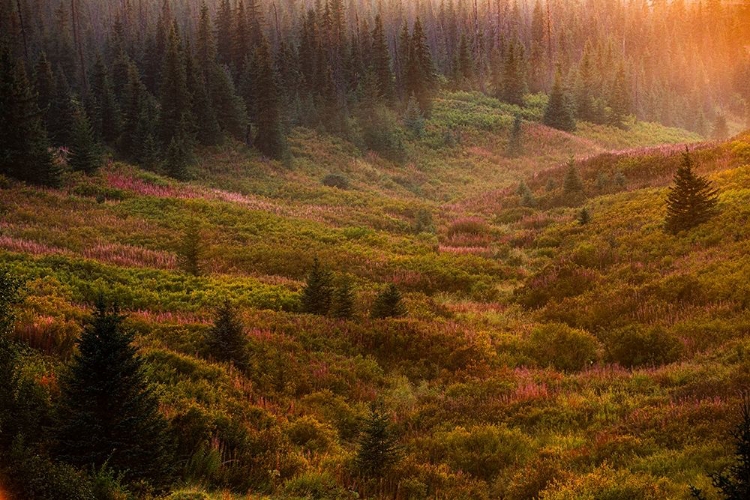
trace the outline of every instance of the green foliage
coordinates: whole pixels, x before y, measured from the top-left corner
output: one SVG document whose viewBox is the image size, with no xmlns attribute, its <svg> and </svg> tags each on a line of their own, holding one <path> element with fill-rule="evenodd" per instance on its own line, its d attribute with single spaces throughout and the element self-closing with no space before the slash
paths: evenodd
<svg viewBox="0 0 750 500">
<path fill-rule="evenodd" d="M 563 194 L 568 199 L 578 199 L 584 195 L 584 186 L 576 168 L 574 160 L 570 158 L 563 182 Z"/>
<path fill-rule="evenodd" d="M 349 181 L 347 177 L 342 174 L 334 173 L 329 173 L 323 178 L 322 183 L 325 186 L 330 187 L 334 187 L 340 189 L 349 189 Z"/>
<path fill-rule="evenodd" d="M 523 152 L 523 136 L 522 119 L 520 115 L 516 114 L 510 134 L 506 151 L 507 156 L 514 158 L 519 157 Z"/>
<path fill-rule="evenodd" d="M 158 402 L 145 377 L 143 362 L 132 345 L 133 337 L 122 325 L 123 318 L 115 307 L 111 311 L 100 301 L 91 321 L 78 341 L 78 350 L 71 365 L 61 381 L 61 400 L 56 431 L 57 437 L 57 454 L 63 460 L 74 465 L 101 467 L 105 465 L 122 474 L 129 481 L 147 480 L 158 487 L 169 483 L 171 476 L 171 461 L 166 422 L 158 410 Z"/>
<path fill-rule="evenodd" d="M 404 316 L 407 312 L 402 300 L 401 294 L 396 285 L 391 283 L 382 291 L 378 294 L 372 306 L 371 315 L 372 318 L 381 319 Z"/>
<path fill-rule="evenodd" d="M 42 123 L 36 97 L 33 93 L 23 65 L 14 63 L 10 52 L 4 48 L 0 52 L 0 121 L 3 125 L 3 132 L 0 136 L 0 174 L 31 183 L 55 187 L 59 182 L 59 168 L 54 163 L 48 148 L 48 139 Z"/>
<path fill-rule="evenodd" d="M 244 367 L 248 360 L 247 341 L 242 323 L 237 316 L 234 305 L 227 299 L 217 309 L 215 318 L 212 326 L 208 333 L 207 343 L 209 355 L 215 359 L 228 362 L 232 362 L 239 367 Z"/>
<path fill-rule="evenodd" d="M 302 311 L 311 314 L 326 315 L 330 312 L 333 296 L 332 275 L 330 271 L 322 266 L 317 257 L 314 260 L 313 266 L 308 275 L 301 297 Z"/>
<path fill-rule="evenodd" d="M 531 357 L 542 366 L 551 366 L 563 371 L 579 371 L 591 365 L 596 360 L 598 344 L 595 338 L 590 334 L 584 331 L 571 328 L 563 324 L 546 324 L 534 329 L 529 337 L 528 346 Z"/>
<path fill-rule="evenodd" d="M 81 171 L 89 175 L 95 173 L 101 165 L 102 161 L 101 152 L 94 136 L 93 130 L 84 109 L 80 106 L 75 115 L 75 124 L 73 129 L 69 151 L 69 158 L 68 162 L 71 168 L 76 171 Z"/>
<path fill-rule="evenodd" d="M 643 366 L 659 366 L 677 361 L 681 356 L 683 348 L 679 339 L 660 327 L 645 328 L 639 325 L 630 325 L 630 326 L 614 330 L 608 333 L 604 338 L 605 356 L 606 361 L 617 363 L 628 368 L 635 368 Z"/>
<path fill-rule="evenodd" d="M 179 248 L 179 258 L 182 269 L 187 273 L 193 276 L 200 276 L 202 272 L 202 263 L 204 248 L 203 240 L 199 223 L 196 220 L 190 221 L 183 235 Z"/>
<path fill-rule="evenodd" d="M 578 217 L 577 219 L 580 225 L 584 225 L 588 224 L 591 220 L 591 215 L 587 207 L 584 207 L 579 213 Z"/>
<path fill-rule="evenodd" d="M 674 186 L 670 190 L 667 201 L 667 214 L 665 222 L 665 226 L 668 231 L 674 234 L 691 229 L 711 219 L 716 213 L 716 206 L 718 201 L 717 190 L 713 188 L 710 182 L 703 177 L 697 175 L 693 170 L 691 156 L 687 150 L 683 155 L 682 165 L 678 169 L 674 176 Z"/>
<path fill-rule="evenodd" d="M 354 316 L 355 300 L 355 294 L 351 280 L 345 276 L 340 278 L 338 284 L 332 293 L 332 297 L 330 313 L 333 317 L 341 319 L 350 319 Z"/>
<path fill-rule="evenodd" d="M 416 97 L 413 94 L 409 99 L 404 117 L 404 123 L 407 129 L 417 138 L 421 138 L 424 134 L 425 120 Z"/>
<path fill-rule="evenodd" d="M 576 124 L 570 106 L 568 97 L 563 87 L 562 76 L 558 70 L 550 96 L 548 104 L 545 110 L 543 121 L 545 125 L 560 130 L 568 132 L 572 132 L 576 130 Z"/>
<path fill-rule="evenodd" d="M 360 473 L 365 476 L 379 478 L 384 477 L 399 460 L 400 452 L 397 439 L 391 427 L 390 419 L 382 403 L 372 403 L 370 413 L 365 423 L 360 437 L 356 460 L 357 467 Z"/>
</svg>

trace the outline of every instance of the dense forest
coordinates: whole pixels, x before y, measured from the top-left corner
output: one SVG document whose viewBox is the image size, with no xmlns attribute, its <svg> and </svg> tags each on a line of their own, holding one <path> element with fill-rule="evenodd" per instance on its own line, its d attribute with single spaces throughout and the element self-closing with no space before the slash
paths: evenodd
<svg viewBox="0 0 750 500">
<path fill-rule="evenodd" d="M 76 169 L 91 170 L 97 143 L 104 143 L 126 159 L 153 168 L 160 163 L 174 177 L 184 179 L 196 145 L 215 145 L 230 137 L 255 146 L 268 157 L 281 158 L 287 153 L 285 137 L 293 126 L 318 127 L 395 158 L 401 154 L 397 138 L 393 138 L 390 111 L 429 117 L 433 97 L 440 88 L 480 91 L 521 107 L 529 94 L 549 94 L 550 108 L 544 123 L 562 130 L 574 131 L 576 119 L 626 128 L 631 116 L 722 138 L 728 136 L 727 114 L 743 118 L 750 115 L 750 64 L 745 46 L 750 34 L 747 3 L 592 0 L 571 5 L 565 2 L 469 1 L 368 4 L 338 0 L 281 5 L 245 0 L 204 3 L 130 1 L 98 3 L 81 1 L 3 0 L 0 18 L 4 54 L 5 99 L 16 100 L 19 110 L 6 106 L 4 119 L 19 131 L 40 128 L 29 122 L 36 108 L 42 112 L 42 127 L 52 145 L 72 148 Z M 52 184 L 56 175 L 18 172 L 14 176 Z M 28 131 L 18 141 L 31 141 Z"/>
<path fill-rule="evenodd" d="M 733 500 L 750 498 L 750 41 L 750 2 L 724 0 L 286 0 L 0 0 L 0 500 L 350 500 L 367 498 L 401 500 Z"/>
</svg>

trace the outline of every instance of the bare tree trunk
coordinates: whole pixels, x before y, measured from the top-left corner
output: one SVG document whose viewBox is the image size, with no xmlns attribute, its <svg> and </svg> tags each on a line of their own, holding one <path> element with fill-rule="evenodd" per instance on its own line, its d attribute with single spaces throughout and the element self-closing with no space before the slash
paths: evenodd
<svg viewBox="0 0 750 500">
<path fill-rule="evenodd" d="M 23 18 L 22 8 L 20 0 L 16 0 L 16 2 L 20 27 L 22 37 L 22 41 L 24 49 L 24 54 L 26 63 L 29 64 L 29 59 L 27 39 L 25 26 Z"/>
</svg>

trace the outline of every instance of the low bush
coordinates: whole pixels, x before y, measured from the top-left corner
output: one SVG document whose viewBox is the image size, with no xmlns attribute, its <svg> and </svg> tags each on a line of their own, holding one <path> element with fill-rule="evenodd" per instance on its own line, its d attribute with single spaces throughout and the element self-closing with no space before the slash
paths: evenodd
<svg viewBox="0 0 750 500">
<path fill-rule="evenodd" d="M 534 329 L 528 341 L 528 353 L 540 366 L 552 366 L 559 370 L 572 372 L 581 370 L 595 361 L 597 357 L 598 342 L 593 336 L 585 331 L 571 328 L 563 324 L 554 323 L 543 325 Z"/>
<path fill-rule="evenodd" d="M 630 368 L 645 366 L 659 366 L 677 361 L 682 353 L 683 347 L 679 339 L 660 327 L 647 328 L 640 325 L 632 325 L 609 332 L 604 342 L 605 348 L 605 359 L 609 362 L 617 363 L 623 366 Z"/>
</svg>

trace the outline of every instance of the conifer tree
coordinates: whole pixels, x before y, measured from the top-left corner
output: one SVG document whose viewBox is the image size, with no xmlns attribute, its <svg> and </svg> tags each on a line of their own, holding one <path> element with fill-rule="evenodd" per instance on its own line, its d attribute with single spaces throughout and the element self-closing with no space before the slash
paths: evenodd
<svg viewBox="0 0 750 500">
<path fill-rule="evenodd" d="M 325 315 L 329 313 L 333 296 L 332 283 L 332 277 L 330 271 L 322 267 L 318 259 L 315 257 L 312 269 L 308 275 L 301 297 L 302 311 L 310 314 Z"/>
<path fill-rule="evenodd" d="M 98 56 L 92 72 L 90 91 L 88 97 L 87 110 L 97 137 L 106 142 L 112 144 L 118 139 L 121 127 L 121 119 L 119 106 L 112 85 L 111 79 L 102 59 Z"/>
<path fill-rule="evenodd" d="M 202 144 L 208 146 L 216 145 L 220 143 L 222 139 L 222 135 L 213 105 L 212 104 L 206 82 L 205 73 L 197 68 L 195 61 L 190 53 L 186 50 L 185 58 L 186 78 L 186 85 L 191 98 L 192 109 L 192 114 L 195 119 L 195 123 L 200 126 L 200 132 L 197 136 L 197 140 Z"/>
<path fill-rule="evenodd" d="M 714 487 L 720 491 L 722 496 L 726 500 L 744 500 L 750 497 L 750 397 L 746 393 L 742 395 L 740 411 L 741 420 L 732 433 L 734 440 L 734 463 L 722 472 L 710 474 L 711 479 Z M 691 494 L 698 500 L 705 500 L 706 498 L 702 492 L 691 485 Z"/>
<path fill-rule="evenodd" d="M 343 319 L 351 319 L 354 314 L 354 306 L 355 296 L 351 281 L 348 277 L 342 277 L 339 281 L 338 285 L 335 289 L 332 296 L 331 315 L 336 318 Z"/>
<path fill-rule="evenodd" d="M 563 195 L 568 198 L 577 197 L 583 194 L 584 187 L 575 165 L 575 161 L 571 158 L 568 163 L 568 167 L 563 182 Z"/>
<path fill-rule="evenodd" d="M 189 168 L 192 158 L 192 141 L 187 131 L 187 123 L 183 120 L 179 126 L 175 136 L 173 136 L 167 149 L 164 160 L 164 169 L 166 174 L 175 179 L 184 181 L 189 179 Z"/>
<path fill-rule="evenodd" d="M 359 441 L 359 446 L 356 458 L 356 464 L 361 474 L 367 477 L 380 478 L 386 475 L 399 458 L 399 451 L 397 439 L 393 432 L 389 418 L 382 403 L 377 402 L 372 404 L 369 415 Z"/>
<path fill-rule="evenodd" d="M 474 79 L 474 63 L 468 40 L 465 34 L 462 32 L 460 40 L 458 52 L 456 58 L 454 72 L 455 77 L 455 82 L 458 88 L 465 88 L 470 87 Z"/>
<path fill-rule="evenodd" d="M 714 121 L 712 132 L 712 137 L 717 140 L 726 140 L 729 136 L 729 130 L 727 122 L 725 115 L 720 113 L 716 117 Z"/>
<path fill-rule="evenodd" d="M 52 71 L 52 67 L 44 52 L 42 52 L 34 68 L 34 88 L 37 98 L 37 104 L 42 114 L 44 128 L 49 132 L 50 125 L 52 121 L 51 115 L 54 111 L 53 104 L 56 95 L 55 78 Z"/>
<path fill-rule="evenodd" d="M 578 69 L 576 95 L 577 117 L 582 120 L 595 123 L 594 98 L 592 94 L 593 86 L 593 70 L 590 51 L 590 46 L 587 44 Z"/>
<path fill-rule="evenodd" d="M 49 150 L 49 143 L 40 117 L 41 113 L 22 64 L 15 64 L 7 50 L 0 50 L 0 124 L 0 173 L 21 180 L 40 185 L 55 186 L 59 183 L 59 169 L 54 163 Z"/>
<path fill-rule="evenodd" d="M 166 53 L 162 72 L 161 91 L 161 103 L 159 128 L 162 144 L 166 147 L 171 145 L 173 139 L 180 131 L 187 132 L 181 129 L 181 122 L 186 122 L 190 129 L 192 120 L 190 96 L 188 92 L 185 63 L 181 53 L 180 41 L 176 26 L 173 25 L 169 32 Z"/>
<path fill-rule="evenodd" d="M 251 46 L 249 37 L 250 33 L 247 16 L 245 10 L 244 0 L 238 0 L 236 9 L 233 18 L 231 37 L 231 54 L 232 66 L 236 75 L 241 75 L 244 69 L 244 65 Z"/>
<path fill-rule="evenodd" d="M 689 151 L 683 152 L 683 160 L 674 177 L 674 184 L 670 189 L 667 200 L 667 212 L 665 226 L 670 233 L 676 234 L 684 230 L 688 230 L 710 220 L 715 214 L 718 201 L 717 191 L 707 179 L 696 174 L 693 170 L 693 163 Z"/>
<path fill-rule="evenodd" d="M 627 86 L 626 75 L 624 66 L 620 66 L 614 82 L 610 96 L 609 103 L 611 111 L 610 116 L 610 124 L 617 127 L 621 128 L 625 127 L 625 118 L 630 114 L 632 106 L 629 92 Z"/>
<path fill-rule="evenodd" d="M 159 412 L 157 399 L 150 388 L 144 372 L 144 364 L 133 345 L 133 335 L 122 326 L 124 318 L 116 307 L 108 308 L 100 298 L 92 319 L 78 341 L 78 349 L 68 370 L 61 379 L 61 399 L 58 418 L 56 451 L 59 458 L 76 466 L 101 468 L 105 464 L 130 481 L 147 481 L 156 486 L 163 486 L 169 482 L 171 475 L 171 448 L 167 433 L 167 423 Z"/>
<path fill-rule="evenodd" d="M 392 283 L 381 292 L 377 296 L 372 306 L 371 317 L 377 319 L 383 319 L 393 317 L 400 317 L 406 315 L 406 310 L 403 304 L 401 294 L 396 285 Z"/>
<path fill-rule="evenodd" d="M 560 130 L 570 132 L 575 131 L 576 126 L 563 85 L 561 71 L 558 69 L 553 87 L 549 97 L 549 101 L 545 110 L 543 121 L 545 125 Z"/>
<path fill-rule="evenodd" d="M 413 133 L 416 138 L 421 138 L 424 132 L 425 120 L 416 97 L 413 94 L 409 100 L 404 118 L 404 123 L 409 130 Z"/>
<path fill-rule="evenodd" d="M 280 109 L 280 103 L 273 64 L 268 44 L 264 38 L 257 49 L 253 67 L 253 83 L 255 94 L 255 119 L 257 127 L 257 132 L 255 138 L 255 145 L 266 156 L 277 159 L 283 158 L 286 148 L 286 142 L 281 130 Z"/>
<path fill-rule="evenodd" d="M 237 315 L 234 307 L 227 298 L 217 310 L 213 325 L 208 334 L 208 347 L 210 355 L 215 359 L 222 361 L 234 363 L 237 367 L 244 367 L 247 361 L 247 341 L 242 324 Z"/>
<path fill-rule="evenodd" d="M 532 207 L 536 206 L 536 200 L 534 197 L 533 193 L 525 182 L 526 181 L 522 181 L 519 185 L 517 192 L 518 195 L 521 199 L 521 205 L 527 207 Z"/>
<path fill-rule="evenodd" d="M 214 65 L 214 74 L 211 80 L 213 84 L 211 91 L 212 106 L 213 106 L 218 123 L 222 131 L 238 140 L 244 139 L 247 132 L 248 122 L 248 118 L 245 104 L 242 99 L 237 93 L 231 76 L 227 70 Z"/>
<path fill-rule="evenodd" d="M 578 221 L 580 225 L 585 225 L 589 223 L 591 219 L 591 216 L 589 211 L 585 206 L 580 212 L 578 217 Z"/>
<path fill-rule="evenodd" d="M 408 55 L 406 63 L 406 95 L 415 97 L 423 114 L 429 118 L 431 112 L 433 95 L 437 87 L 437 81 L 436 72 L 424 30 L 419 16 L 415 21 L 410 41 Z"/>
<path fill-rule="evenodd" d="M 510 43 L 503 66 L 501 88 L 496 90 L 500 99 L 508 103 L 523 107 L 525 105 L 524 100 L 524 95 L 526 91 L 526 85 L 523 66 L 523 51 L 522 47 L 514 41 Z"/>
<path fill-rule="evenodd" d="M 390 103 L 394 99 L 393 76 L 391 65 L 390 53 L 381 17 L 379 14 L 375 18 L 375 25 L 372 32 L 372 64 L 371 69 L 375 77 L 379 97 L 386 103 Z"/>
<path fill-rule="evenodd" d="M 523 121 L 520 115 L 516 114 L 510 134 L 506 151 L 507 156 L 514 158 L 520 156 L 523 152 L 523 132 L 522 125 Z"/>
<path fill-rule="evenodd" d="M 102 156 L 100 148 L 97 142 L 91 125 L 85 110 L 82 106 L 78 106 L 74 120 L 74 127 L 69 148 L 69 156 L 68 163 L 74 171 L 81 171 L 88 175 L 95 173 L 101 165 L 102 161 Z"/>
<path fill-rule="evenodd" d="M 141 147 L 143 138 L 139 136 L 139 120 L 146 104 L 146 89 L 140 78 L 140 74 L 137 67 L 134 63 L 131 63 L 128 69 L 127 83 L 124 90 L 124 96 L 122 110 L 123 122 L 122 133 L 120 142 L 121 150 L 130 158 L 135 160 L 138 156 L 138 152 Z"/>
<path fill-rule="evenodd" d="M 232 64 L 232 53 L 233 15 L 230 0 L 219 0 L 216 21 L 216 38 L 218 58 L 220 63 L 229 66 Z"/>
<path fill-rule="evenodd" d="M 182 270 L 194 276 L 200 276 L 202 271 L 202 267 L 203 243 L 201 235 L 200 226 L 197 221 L 192 221 L 187 225 L 178 249 L 179 260 Z"/>
<path fill-rule="evenodd" d="M 56 76 L 55 93 L 48 115 L 47 131 L 51 142 L 54 146 L 63 146 L 70 143 L 72 131 L 74 127 L 73 118 L 75 115 L 75 108 L 66 76 L 59 70 Z"/>
<path fill-rule="evenodd" d="M 16 349 L 9 337 L 12 328 L 15 320 L 14 309 L 19 301 L 19 291 L 22 285 L 20 281 L 6 269 L 0 269 L 0 445 L 3 452 L 10 446 L 16 434 L 16 427 L 21 423 L 17 421 L 18 391 L 18 359 Z"/>
</svg>

